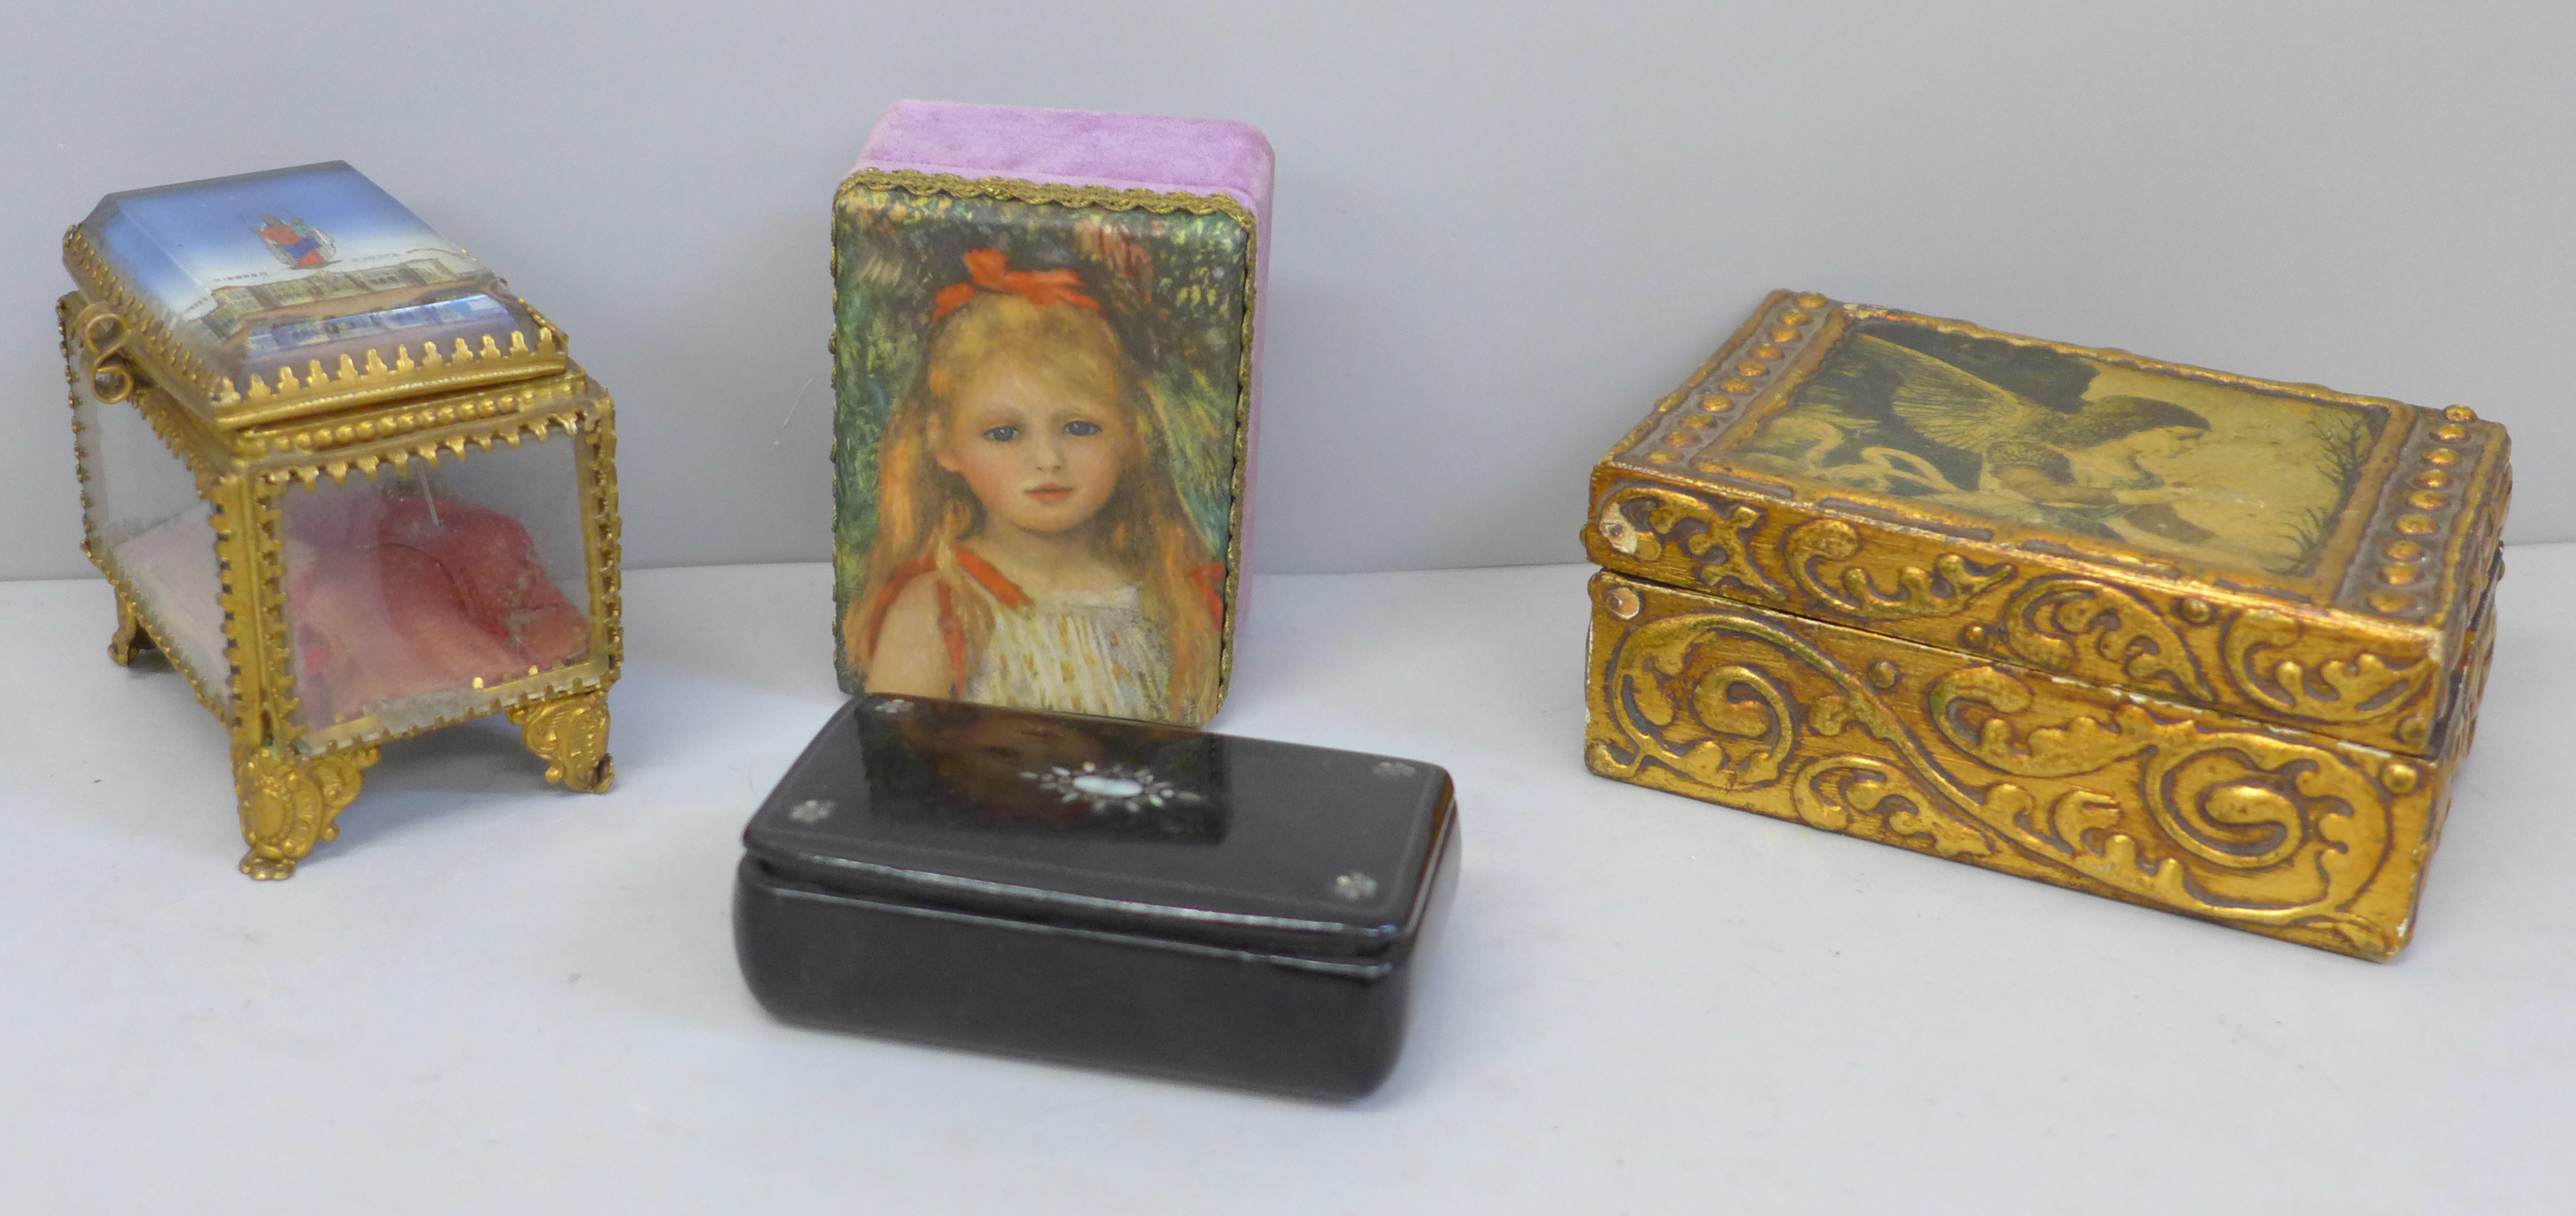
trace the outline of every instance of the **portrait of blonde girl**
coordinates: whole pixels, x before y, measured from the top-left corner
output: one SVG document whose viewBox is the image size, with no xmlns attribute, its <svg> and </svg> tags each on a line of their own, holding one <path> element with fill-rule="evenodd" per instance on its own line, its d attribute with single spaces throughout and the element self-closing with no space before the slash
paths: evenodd
<svg viewBox="0 0 2576 1216">
<path fill-rule="evenodd" d="M 894 400 L 875 450 L 875 529 L 841 627 L 846 663 L 863 690 L 1195 725 L 1215 710 L 1224 612 L 1224 569 L 1184 505 L 1146 381 L 1094 291 L 1071 268 L 1018 269 L 996 248 L 977 248 L 963 255 L 964 276 L 933 296 L 917 378 Z"/>
</svg>

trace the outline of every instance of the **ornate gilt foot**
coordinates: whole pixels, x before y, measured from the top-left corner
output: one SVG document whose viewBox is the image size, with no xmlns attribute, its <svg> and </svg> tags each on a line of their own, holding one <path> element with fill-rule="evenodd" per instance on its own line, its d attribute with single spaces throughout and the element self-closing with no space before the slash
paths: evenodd
<svg viewBox="0 0 2576 1216">
<path fill-rule="evenodd" d="M 578 695 L 508 710 L 509 719 L 521 727 L 524 746 L 547 763 L 546 779 L 576 791 L 605 794 L 614 778 L 613 762 L 607 751 L 609 720 L 605 690 L 595 690 Z"/>
<path fill-rule="evenodd" d="M 108 656 L 119 665 L 130 665 L 137 653 L 155 648 L 155 643 L 142 623 L 139 614 L 130 600 L 120 591 L 115 594 L 117 613 L 116 629 L 108 644 Z"/>
<path fill-rule="evenodd" d="M 239 869 L 256 880 L 278 880 L 291 876 L 297 863 L 319 842 L 337 838 L 336 817 L 360 791 L 363 771 L 378 760 L 378 748 L 368 747 L 299 760 L 265 748 L 236 750 L 235 763 L 237 794 L 243 834 L 251 847 L 240 863 Z"/>
</svg>

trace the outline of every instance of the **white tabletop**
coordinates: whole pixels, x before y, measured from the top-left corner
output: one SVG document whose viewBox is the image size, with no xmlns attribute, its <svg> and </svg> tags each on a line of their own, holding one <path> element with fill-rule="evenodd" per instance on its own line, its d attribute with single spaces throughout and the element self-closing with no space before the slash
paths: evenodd
<svg viewBox="0 0 2576 1216">
<path fill-rule="evenodd" d="M 735 973 L 727 903 L 742 821 L 839 700 L 831 679 L 828 569 L 811 564 L 632 573 L 627 676 L 613 694 L 618 785 L 606 798 L 550 790 L 505 725 L 486 722 L 388 748 L 341 831 L 284 884 L 242 877 L 223 733 L 170 672 L 119 671 L 104 656 L 111 602 L 101 582 L 0 583 L 0 669 L 11 674 L 0 823 L 13 854 L 0 911 L 0 1210 L 1168 1212 L 2064 1211 L 2433 1212 L 2545 1210 L 2576 1202 L 2576 940 L 2554 912 L 2576 871 L 2566 772 L 2576 691 L 2576 545 L 2513 548 L 2484 723 L 2407 954 L 2378 966 L 1588 776 L 1579 762 L 1585 567 L 1260 578 L 1224 731 L 1428 758 L 1456 773 L 1466 839 L 1459 900 L 1423 987 L 1404 1060 L 1381 1094 L 1344 1108 L 790 1028 L 764 1016 Z"/>
</svg>

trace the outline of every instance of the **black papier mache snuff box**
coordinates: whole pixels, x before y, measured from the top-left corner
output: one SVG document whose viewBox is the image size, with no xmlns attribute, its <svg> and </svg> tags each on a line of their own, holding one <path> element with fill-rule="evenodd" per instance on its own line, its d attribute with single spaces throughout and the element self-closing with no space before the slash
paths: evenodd
<svg viewBox="0 0 2576 1216">
<path fill-rule="evenodd" d="M 736 888 L 735 939 L 747 984 L 771 1013 L 793 1022 L 1321 1098 L 1358 1098 L 1384 1081 L 1399 1053 L 1417 955 L 1454 879 L 1459 834 L 1452 783 L 1444 769 L 1414 761 L 1127 722 L 908 697 L 864 696 L 835 714 L 750 822 Z"/>
</svg>

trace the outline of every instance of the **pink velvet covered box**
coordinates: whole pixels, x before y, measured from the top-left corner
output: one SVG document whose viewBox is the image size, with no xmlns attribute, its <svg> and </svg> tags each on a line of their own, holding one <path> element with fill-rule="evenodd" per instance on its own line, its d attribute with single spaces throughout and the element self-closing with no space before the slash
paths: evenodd
<svg viewBox="0 0 2576 1216">
<path fill-rule="evenodd" d="M 850 692 L 902 693 L 1196 726 L 1213 716 L 1225 693 L 1239 611 L 1258 393 L 1259 315 L 1272 180 L 1272 150 L 1258 130 L 1239 122 L 902 101 L 881 117 L 835 202 L 836 591 L 841 683 Z"/>
</svg>

